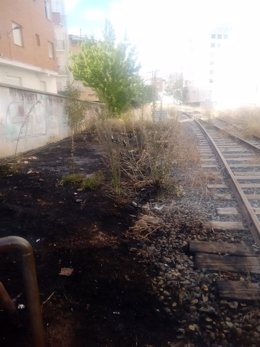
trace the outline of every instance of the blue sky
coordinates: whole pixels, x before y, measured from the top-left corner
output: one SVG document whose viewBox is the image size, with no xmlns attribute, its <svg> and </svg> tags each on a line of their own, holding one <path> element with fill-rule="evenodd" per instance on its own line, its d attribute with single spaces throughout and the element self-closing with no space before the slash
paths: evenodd
<svg viewBox="0 0 260 347">
<path fill-rule="evenodd" d="M 102 37 L 105 20 L 109 19 L 115 29 L 118 38 L 123 37 L 127 33 L 129 39 L 137 48 L 139 58 L 144 70 L 149 71 L 155 69 L 171 71 L 175 71 L 179 69 L 182 61 L 185 42 L 191 35 L 198 36 L 208 31 L 215 25 L 231 24 L 245 29 L 259 22 L 258 15 L 260 12 L 260 0 L 64 0 L 67 11 L 67 20 L 69 33 L 87 35 L 93 35 L 98 38 Z"/>
<path fill-rule="evenodd" d="M 80 30 L 84 34 L 90 35 L 94 34 L 98 35 L 101 31 L 104 26 L 105 19 L 109 17 L 111 7 L 117 0 L 112 1 L 106 0 L 65 0 L 65 4 L 67 9 L 67 19 L 69 31 L 76 34 L 80 34 Z"/>
</svg>

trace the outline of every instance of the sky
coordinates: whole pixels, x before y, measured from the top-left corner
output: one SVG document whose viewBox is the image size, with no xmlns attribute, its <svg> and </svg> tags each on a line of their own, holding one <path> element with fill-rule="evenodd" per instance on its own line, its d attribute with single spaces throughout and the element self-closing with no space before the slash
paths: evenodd
<svg viewBox="0 0 260 347">
<path fill-rule="evenodd" d="M 132 44 L 136 47 L 139 60 L 142 66 L 142 70 L 148 72 L 156 69 L 162 72 L 178 71 L 181 67 L 186 42 L 191 35 L 196 36 L 203 35 L 216 25 L 230 25 L 248 30 L 258 23 L 258 15 L 260 11 L 260 0 L 254 0 L 64 0 L 67 16 L 68 32 L 77 35 L 93 35 L 98 38 L 102 37 L 105 22 L 106 18 L 111 21 L 119 40 L 126 35 Z"/>
</svg>

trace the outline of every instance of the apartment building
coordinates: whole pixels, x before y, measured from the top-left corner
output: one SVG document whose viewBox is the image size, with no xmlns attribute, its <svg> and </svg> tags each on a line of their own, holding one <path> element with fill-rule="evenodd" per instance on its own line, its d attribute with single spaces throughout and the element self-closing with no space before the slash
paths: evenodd
<svg viewBox="0 0 260 347">
<path fill-rule="evenodd" d="M 0 83 L 17 86 L 48 92 L 57 93 L 56 79 L 58 74 L 58 69 L 55 50 L 55 43 L 54 26 L 52 18 L 51 0 L 0 0 L 0 7 Z"/>
<path fill-rule="evenodd" d="M 57 86 L 57 91 L 62 92 L 66 87 L 70 81 L 70 74 L 68 66 L 69 55 L 68 38 L 66 20 L 65 9 L 63 0 L 52 0 L 52 18 L 54 26 L 55 46 L 55 50 L 57 63 L 58 67 Z"/>
<path fill-rule="evenodd" d="M 184 47 L 182 63 L 182 73 L 185 84 L 188 90 L 187 96 L 189 104 L 200 105 L 207 105 L 211 103 L 210 99 L 209 88 L 208 66 L 209 62 L 209 54 L 208 43 L 209 45 L 208 33 L 204 30 L 196 30 L 195 32 L 189 35 L 186 39 L 184 43 Z"/>
<path fill-rule="evenodd" d="M 240 23 L 235 24 L 223 23 L 192 33 L 186 43 L 186 48 L 183 61 L 183 75 L 185 80 L 188 81 L 189 97 L 190 103 L 223 108 L 253 105 L 260 105 L 260 44 L 258 44 L 258 35 L 260 27 L 260 23 L 255 23 L 251 26 L 245 26 Z"/>
<path fill-rule="evenodd" d="M 232 65 L 231 56 L 233 57 L 233 52 L 234 48 L 232 44 L 233 42 L 233 36 L 231 28 L 225 26 L 221 26 L 213 29 L 210 34 L 209 47 L 208 72 L 208 87 L 211 103 L 216 106 L 223 105 L 228 103 L 231 97 L 231 90 L 233 83 Z"/>
</svg>

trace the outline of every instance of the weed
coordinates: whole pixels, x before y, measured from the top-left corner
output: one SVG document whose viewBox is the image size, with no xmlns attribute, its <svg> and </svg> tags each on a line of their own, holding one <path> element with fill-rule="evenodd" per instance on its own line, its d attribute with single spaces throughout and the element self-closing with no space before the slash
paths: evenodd
<svg viewBox="0 0 260 347">
<path fill-rule="evenodd" d="M 61 182 L 62 184 L 66 184 L 68 183 L 70 184 L 79 183 L 83 180 L 85 176 L 83 174 L 73 173 L 74 174 L 69 174 L 62 176 Z"/>
<path fill-rule="evenodd" d="M 99 171 L 94 174 L 87 176 L 82 180 L 81 185 L 81 189 L 84 190 L 94 190 L 99 187 L 103 183 L 104 179 L 103 173 Z"/>
<path fill-rule="evenodd" d="M 113 188 L 116 193 L 120 194 L 121 186 L 121 181 L 120 158 L 120 148 L 117 144 L 117 139 L 114 134 L 120 132 L 121 120 L 111 119 L 105 120 L 100 120 L 96 125 L 97 132 L 99 140 L 103 145 L 104 149 L 106 153 L 106 157 L 108 164 L 112 177 L 112 184 Z M 114 132 L 112 128 L 119 127 Z"/>
<path fill-rule="evenodd" d="M 113 119 L 102 120 L 97 123 L 97 132 L 99 140 L 102 143 L 106 153 L 106 161 L 111 172 L 113 189 L 117 193 L 121 193 L 122 185 L 122 179 L 127 178 L 132 182 L 133 186 L 138 187 L 148 185 L 153 185 L 159 188 L 163 188 L 173 186 L 173 163 L 176 156 L 176 151 L 180 137 L 180 124 L 177 120 L 177 115 L 173 111 L 172 118 L 161 122 L 157 122 L 138 120 L 128 115 L 124 118 L 119 120 Z"/>
<path fill-rule="evenodd" d="M 63 176 L 62 175 L 61 184 L 65 185 L 66 184 L 75 184 L 79 186 L 80 186 L 80 190 L 93 190 L 100 186 L 103 183 L 104 179 L 103 173 L 99 171 L 95 173 L 87 176 L 79 173 L 68 174 Z"/>
</svg>

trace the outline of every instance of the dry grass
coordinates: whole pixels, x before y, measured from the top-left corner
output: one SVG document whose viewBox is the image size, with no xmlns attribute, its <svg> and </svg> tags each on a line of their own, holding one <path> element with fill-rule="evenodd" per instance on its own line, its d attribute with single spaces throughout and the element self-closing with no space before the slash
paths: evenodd
<svg viewBox="0 0 260 347">
<path fill-rule="evenodd" d="M 109 119 L 98 121 L 96 125 L 98 137 L 106 153 L 106 160 L 112 176 L 112 184 L 113 188 L 116 193 L 122 193 L 123 188 L 122 181 L 126 178 L 137 189 L 150 185 L 156 186 L 157 188 L 169 191 L 178 190 L 176 182 L 176 167 L 181 170 L 185 171 L 188 166 L 193 166 L 199 162 L 199 156 L 196 145 L 189 135 L 184 132 L 181 125 L 178 121 L 178 112 L 175 110 L 169 110 L 169 118 L 161 122 L 157 122 L 138 120 L 134 117 L 128 114 L 123 119 Z"/>
<path fill-rule="evenodd" d="M 130 180 L 135 187 L 152 183 L 150 184 L 161 186 L 166 185 L 171 175 L 171 171 L 178 124 L 175 120 L 164 123 L 154 123 L 150 121 L 134 121 L 129 118 L 122 120 L 107 120 L 97 123 L 97 130 L 99 139 L 106 151 L 108 164 L 112 175 L 112 182 L 114 190 L 119 194 L 121 189 L 121 181 L 122 175 Z"/>
<path fill-rule="evenodd" d="M 238 127 L 242 133 L 242 135 L 249 138 L 254 136 L 259 137 L 260 137 L 260 108 L 254 107 L 244 107 L 246 108 L 241 108 L 233 110 L 220 111 L 218 114 L 218 117 Z"/>
<path fill-rule="evenodd" d="M 140 239 L 145 239 L 153 233 L 160 229 L 163 223 L 162 219 L 156 216 L 151 213 L 152 214 L 146 215 L 147 214 L 140 215 L 138 220 L 135 223 L 129 230 L 129 236 L 133 237 L 137 236 L 139 240 Z"/>
</svg>

